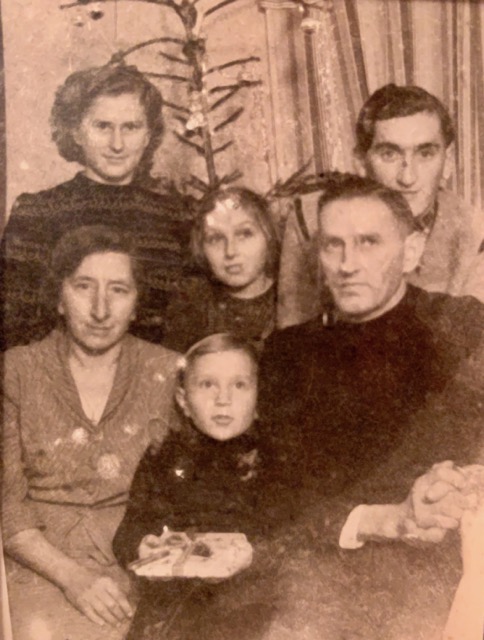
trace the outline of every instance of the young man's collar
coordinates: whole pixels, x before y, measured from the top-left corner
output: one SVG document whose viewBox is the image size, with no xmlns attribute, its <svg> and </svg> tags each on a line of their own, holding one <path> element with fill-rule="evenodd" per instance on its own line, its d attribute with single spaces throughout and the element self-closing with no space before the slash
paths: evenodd
<svg viewBox="0 0 484 640">
<path fill-rule="evenodd" d="M 438 212 L 438 200 L 436 199 L 431 207 L 425 212 L 419 215 L 414 217 L 415 230 L 423 233 L 430 234 L 432 230 L 436 220 Z"/>
</svg>

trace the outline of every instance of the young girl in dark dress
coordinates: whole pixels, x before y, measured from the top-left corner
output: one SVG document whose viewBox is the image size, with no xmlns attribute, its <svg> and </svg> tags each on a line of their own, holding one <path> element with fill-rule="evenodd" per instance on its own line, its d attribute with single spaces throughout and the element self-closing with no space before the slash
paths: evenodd
<svg viewBox="0 0 484 640">
<path fill-rule="evenodd" d="M 263 197 L 248 189 L 240 187 L 231 187 L 218 192 L 193 224 L 191 240 L 192 253 L 196 262 L 207 274 L 206 280 L 187 281 L 172 299 L 165 315 L 164 345 L 182 352 L 197 340 L 214 333 L 228 331 L 242 338 L 259 341 L 265 339 L 275 327 L 276 295 L 275 280 L 279 256 L 279 243 L 277 231 L 267 202 Z"/>
<path fill-rule="evenodd" d="M 117 559 L 125 567 L 139 556 L 139 549 L 156 543 L 166 527 L 174 531 L 219 532 L 242 532 L 256 545 L 253 566 L 230 580 L 217 584 L 177 578 L 167 582 L 140 580 L 141 600 L 128 638 L 174 638 L 179 639 L 230 638 L 234 640 L 254 640 L 260 637 L 270 621 L 275 605 L 273 593 L 275 567 L 268 568 L 264 544 L 284 521 L 288 507 L 270 478 L 278 460 L 270 457 L 255 426 L 257 393 L 257 357 L 252 346 L 228 334 L 215 334 L 195 344 L 181 361 L 176 399 L 187 421 L 184 428 L 169 435 L 158 450 L 148 449 L 140 463 L 133 482 L 126 514 L 115 536 L 113 547 Z"/>
</svg>

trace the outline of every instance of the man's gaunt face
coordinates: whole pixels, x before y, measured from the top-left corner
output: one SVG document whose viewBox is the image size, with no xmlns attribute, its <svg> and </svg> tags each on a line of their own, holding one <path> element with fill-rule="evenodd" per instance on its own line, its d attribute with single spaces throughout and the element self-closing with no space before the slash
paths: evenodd
<svg viewBox="0 0 484 640">
<path fill-rule="evenodd" d="M 389 188 L 399 191 L 403 194 L 409 204 L 415 217 L 426 212 L 434 205 L 442 178 L 450 164 L 450 149 L 446 147 L 438 114 L 429 112 L 420 112 L 413 115 L 377 121 L 375 125 L 375 134 L 371 146 L 363 160 L 368 175 Z"/>
<path fill-rule="evenodd" d="M 388 205 L 375 196 L 357 196 L 350 199 L 342 199 L 331 202 L 324 206 L 319 215 L 319 260 L 337 308 L 344 319 L 351 322 L 365 322 L 383 314 L 397 304 L 403 296 L 406 287 L 403 275 L 415 267 L 419 257 L 412 237 L 395 218 Z"/>
</svg>

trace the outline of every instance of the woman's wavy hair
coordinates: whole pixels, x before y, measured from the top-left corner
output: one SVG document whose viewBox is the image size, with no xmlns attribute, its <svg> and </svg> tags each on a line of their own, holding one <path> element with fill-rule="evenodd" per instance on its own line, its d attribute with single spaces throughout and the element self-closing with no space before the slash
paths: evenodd
<svg viewBox="0 0 484 640">
<path fill-rule="evenodd" d="M 205 221 L 208 215 L 213 212 L 218 204 L 230 203 L 231 208 L 239 208 L 253 217 L 254 220 L 260 228 L 265 238 L 267 245 L 267 261 L 265 269 L 268 276 L 275 277 L 278 271 L 280 252 L 280 240 L 277 227 L 273 219 L 267 199 L 253 191 L 244 187 L 227 187 L 216 192 L 205 200 L 202 207 L 193 224 L 191 234 L 191 251 L 196 264 L 211 276 L 211 270 L 205 255 L 204 243 Z"/>
<path fill-rule="evenodd" d="M 65 160 L 86 164 L 82 148 L 74 141 L 73 132 L 80 124 L 86 112 L 99 96 L 117 96 L 125 94 L 134 94 L 138 96 L 145 112 L 150 133 L 150 140 L 136 171 L 134 181 L 140 181 L 148 177 L 152 168 L 154 152 L 160 144 L 164 129 L 162 114 L 163 99 L 160 92 L 135 66 L 119 65 L 108 65 L 101 67 L 95 67 L 79 71 L 70 75 L 61 86 L 57 89 L 50 119 L 53 140 L 56 144 L 60 154 Z"/>
<path fill-rule="evenodd" d="M 45 309 L 53 319 L 59 315 L 57 309 L 61 296 L 62 286 L 65 279 L 72 275 L 86 257 L 96 253 L 105 253 L 112 252 L 125 254 L 130 257 L 133 275 L 137 290 L 137 307 L 142 306 L 145 293 L 144 276 L 144 269 L 135 242 L 130 234 L 105 225 L 86 225 L 66 232 L 57 243 L 52 253 L 46 278 L 43 284 L 42 296 Z"/>
</svg>

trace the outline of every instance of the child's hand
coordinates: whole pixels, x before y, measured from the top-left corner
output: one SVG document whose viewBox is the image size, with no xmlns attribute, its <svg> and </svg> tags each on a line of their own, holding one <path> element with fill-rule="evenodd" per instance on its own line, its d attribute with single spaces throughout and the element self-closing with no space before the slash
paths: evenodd
<svg viewBox="0 0 484 640">
<path fill-rule="evenodd" d="M 142 540 L 138 549 L 138 555 L 140 559 L 146 558 L 154 554 L 161 546 L 161 537 L 151 534 L 147 534 Z"/>
</svg>

